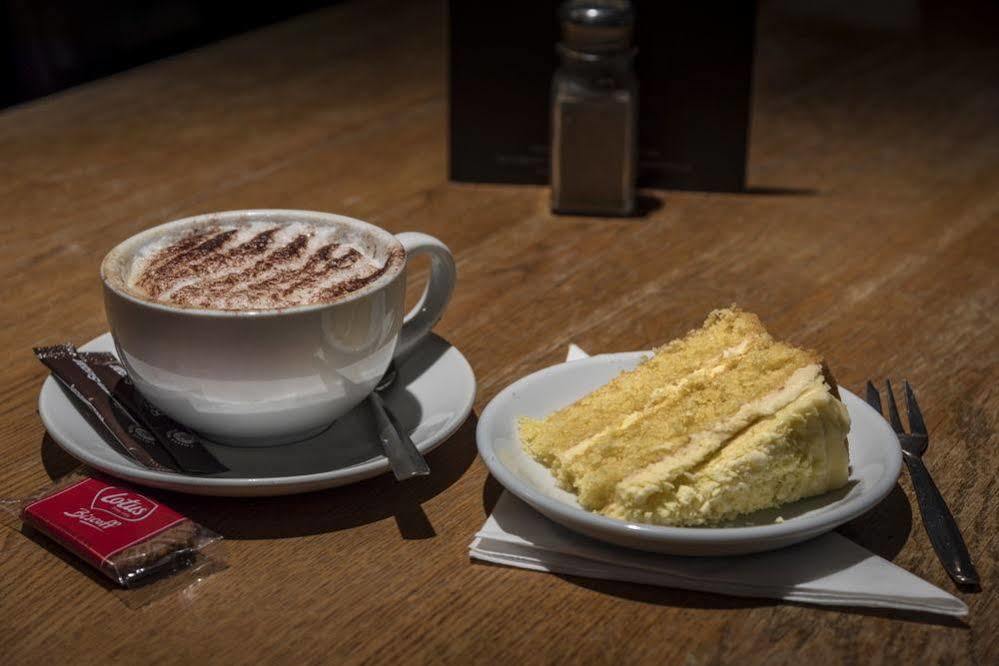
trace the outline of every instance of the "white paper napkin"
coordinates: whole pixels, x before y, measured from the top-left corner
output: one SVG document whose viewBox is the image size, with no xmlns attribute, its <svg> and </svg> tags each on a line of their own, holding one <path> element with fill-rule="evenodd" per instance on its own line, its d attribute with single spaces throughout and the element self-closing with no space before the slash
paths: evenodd
<svg viewBox="0 0 999 666">
<path fill-rule="evenodd" d="M 579 535 L 548 520 L 505 490 L 487 521 L 469 546 L 472 559 L 532 570 L 749 597 L 775 598 L 812 604 L 890 608 L 963 617 L 969 610 L 961 600 L 913 575 L 834 532 L 794 546 L 766 553 L 733 557 L 678 557 L 637 551 L 607 544 Z M 571 344 L 567 361 L 586 357 L 586 352 Z"/>
</svg>

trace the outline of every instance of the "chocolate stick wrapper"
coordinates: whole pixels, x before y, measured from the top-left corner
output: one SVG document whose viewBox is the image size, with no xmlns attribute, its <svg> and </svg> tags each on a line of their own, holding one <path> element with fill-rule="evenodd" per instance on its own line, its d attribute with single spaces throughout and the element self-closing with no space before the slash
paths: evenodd
<svg viewBox="0 0 999 666">
<path fill-rule="evenodd" d="M 142 465 L 154 470 L 174 472 L 179 471 L 177 465 L 169 454 L 143 426 L 112 400 L 109 392 L 83 360 L 78 357 L 76 350 L 72 345 L 58 345 L 49 347 L 35 348 L 34 352 L 41 362 L 49 368 L 54 376 L 79 402 L 125 452 Z"/>
<path fill-rule="evenodd" d="M 152 405 L 141 395 L 129 377 L 125 368 L 114 355 L 106 352 L 80 352 L 79 355 L 93 371 L 104 386 L 110 391 L 112 399 L 146 425 L 153 435 L 185 472 L 201 474 L 211 474 L 228 470 L 207 450 L 201 437 L 175 421 Z"/>
</svg>

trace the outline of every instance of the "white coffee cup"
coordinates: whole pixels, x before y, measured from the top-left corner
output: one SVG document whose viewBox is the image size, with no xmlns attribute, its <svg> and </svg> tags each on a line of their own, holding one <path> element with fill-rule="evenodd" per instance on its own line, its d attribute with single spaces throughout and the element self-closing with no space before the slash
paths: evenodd
<svg viewBox="0 0 999 666">
<path fill-rule="evenodd" d="M 248 210 L 208 214 L 182 219 L 146 230 L 122 242 L 110 251 L 101 264 L 107 318 L 119 357 L 142 394 L 158 409 L 214 441 L 243 446 L 273 445 L 295 441 L 317 434 L 368 396 L 393 360 L 402 360 L 426 336 L 443 315 L 456 281 L 455 263 L 449 249 L 437 239 L 422 233 L 408 232 L 395 235 L 363 221 L 335 214 L 292 210 Z M 142 299 L 126 289 L 128 273 L 137 251 L 162 235 L 209 223 L 236 224 L 263 221 L 338 226 L 365 245 L 375 260 L 382 261 L 393 252 L 404 251 L 406 260 L 394 262 L 378 279 L 334 302 L 270 310 L 235 311 L 188 308 Z M 430 255 L 430 278 L 419 302 L 407 315 L 404 311 L 407 261 L 419 254 Z"/>
</svg>

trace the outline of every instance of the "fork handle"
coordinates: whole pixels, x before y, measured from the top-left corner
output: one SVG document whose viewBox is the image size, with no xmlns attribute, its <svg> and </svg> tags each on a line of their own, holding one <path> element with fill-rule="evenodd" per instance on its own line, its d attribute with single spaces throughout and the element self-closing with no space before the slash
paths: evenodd
<svg viewBox="0 0 999 666">
<path fill-rule="evenodd" d="M 904 458 L 908 467 L 926 531 L 933 547 L 948 573 L 955 582 L 965 585 L 979 585 L 979 578 L 957 524 L 932 478 L 922 459 L 913 455 L 906 454 Z"/>
</svg>

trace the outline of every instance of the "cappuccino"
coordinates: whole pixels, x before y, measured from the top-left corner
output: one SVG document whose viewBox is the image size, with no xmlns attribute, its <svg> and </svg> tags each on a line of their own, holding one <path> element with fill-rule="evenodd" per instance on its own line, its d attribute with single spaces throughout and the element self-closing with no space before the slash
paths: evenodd
<svg viewBox="0 0 999 666">
<path fill-rule="evenodd" d="M 157 237 L 137 251 L 125 276 L 125 289 L 141 299 L 183 307 L 233 311 L 244 310 L 277 309 L 334 302 L 378 279 L 392 266 L 404 259 L 401 252 L 391 253 L 380 262 L 341 227 L 304 222 L 276 222 L 254 220 L 243 223 L 223 223 L 198 226 Z"/>
<path fill-rule="evenodd" d="M 267 446 L 302 440 L 323 430 L 369 396 L 393 359 L 406 359 L 429 334 L 448 304 L 456 279 L 453 256 L 441 241 L 420 232 L 393 233 L 350 217 L 313 211 L 252 209 L 216 212 L 180 219 L 142 231 L 113 247 L 101 263 L 105 308 L 115 347 L 136 391 L 156 409 L 200 436 L 239 446 Z M 428 278 L 419 306 L 406 312 L 407 260 L 420 254 L 431 260 Z"/>
</svg>

